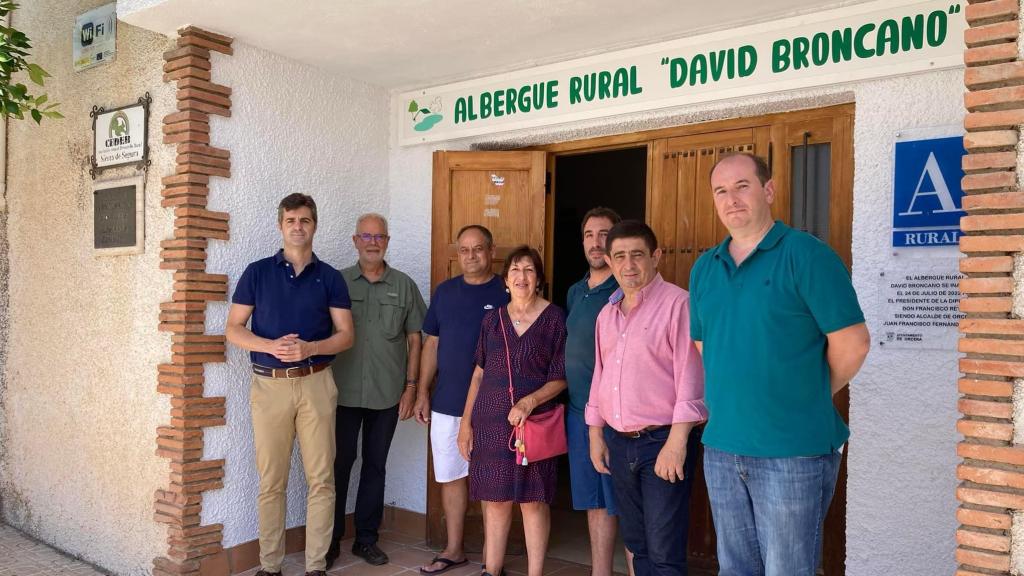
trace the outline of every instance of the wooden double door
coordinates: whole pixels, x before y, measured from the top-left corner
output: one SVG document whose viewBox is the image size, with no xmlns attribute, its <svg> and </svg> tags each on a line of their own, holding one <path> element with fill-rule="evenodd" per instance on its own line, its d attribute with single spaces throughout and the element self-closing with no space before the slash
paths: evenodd
<svg viewBox="0 0 1024 576">
<path fill-rule="evenodd" d="M 773 209 L 774 217 L 818 234 L 833 247 L 849 268 L 852 230 L 852 146 L 853 104 L 549 145 L 530 150 L 503 152 L 435 152 L 434 159 L 431 287 L 459 273 L 455 250 L 455 235 L 466 224 L 484 224 L 494 233 L 497 251 L 494 270 L 500 272 L 504 256 L 517 245 L 528 244 L 538 250 L 550 265 L 555 249 L 579 254 L 579 246 L 552 246 L 553 212 L 555 156 L 642 146 L 648 147 L 646 221 L 656 231 L 663 254 L 659 270 L 665 279 L 686 288 L 693 263 L 704 252 L 721 242 L 727 234 L 715 212 L 710 187 L 710 169 L 723 154 L 748 151 L 769 161 L 777 191 Z M 691 502 L 690 558 L 694 567 L 716 567 L 713 521 L 700 465 Z M 824 575 L 843 574 L 845 560 L 846 464 L 844 459 L 836 492 L 825 528 Z M 446 542 L 440 487 L 433 480 L 432 465 L 428 475 L 428 540 L 439 546 Z M 478 544 L 483 532 L 478 506 L 471 506 L 466 531 L 468 544 Z M 848 418 L 848 397 L 845 391 L 834 398 L 838 409 Z M 521 549 L 522 528 L 517 522 L 512 531 L 512 549 Z"/>
</svg>

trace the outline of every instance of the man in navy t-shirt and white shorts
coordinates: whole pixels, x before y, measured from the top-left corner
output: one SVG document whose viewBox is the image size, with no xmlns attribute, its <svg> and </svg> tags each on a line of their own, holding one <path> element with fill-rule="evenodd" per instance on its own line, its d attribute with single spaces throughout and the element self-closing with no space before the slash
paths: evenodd
<svg viewBox="0 0 1024 576">
<path fill-rule="evenodd" d="M 483 317 L 487 311 L 499 308 L 509 301 L 504 282 L 492 272 L 491 266 L 494 255 L 493 235 L 480 224 L 462 227 L 456 238 L 458 257 L 463 274 L 439 284 L 432 297 L 423 326 L 426 338 L 423 344 L 414 416 L 422 424 L 430 423 L 430 437 L 435 479 L 442 487 L 442 497 L 448 540 L 446 547 L 427 565 L 419 569 L 422 574 L 435 575 L 466 563 L 463 541 L 465 513 L 468 506 L 468 462 L 462 458 L 457 445 L 457 437 L 474 366 L 474 357 Z M 430 391 L 436 374 L 437 378 L 432 397 Z"/>
</svg>

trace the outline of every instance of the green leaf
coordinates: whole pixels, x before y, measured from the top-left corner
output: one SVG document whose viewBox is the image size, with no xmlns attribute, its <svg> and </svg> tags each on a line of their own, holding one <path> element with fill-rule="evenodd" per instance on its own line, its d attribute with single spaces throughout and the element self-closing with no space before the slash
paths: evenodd
<svg viewBox="0 0 1024 576">
<path fill-rule="evenodd" d="M 425 108 L 421 108 L 420 111 L 421 112 L 424 114 L 429 114 L 431 113 L 429 109 Z"/>
<path fill-rule="evenodd" d="M 59 119 L 63 119 L 64 117 L 60 112 L 56 111 L 43 111 L 42 114 L 47 117 L 50 118 Z"/>
<path fill-rule="evenodd" d="M 27 87 L 23 84 L 20 83 L 10 87 L 10 91 L 11 95 L 14 99 L 21 100 L 25 100 L 27 93 Z"/>
<path fill-rule="evenodd" d="M 42 68 L 35 64 L 28 64 L 27 68 L 32 82 L 43 87 L 44 83 L 43 78 L 51 76 Z"/>
<path fill-rule="evenodd" d="M 4 109 L 7 114 L 13 115 L 20 112 L 20 106 L 16 103 L 8 100 L 4 102 Z"/>
<path fill-rule="evenodd" d="M 38 124 L 40 124 L 42 118 L 42 114 L 39 110 L 35 109 L 31 110 L 31 116 L 34 121 Z"/>
<path fill-rule="evenodd" d="M 408 108 L 408 112 L 413 113 L 417 112 L 419 108 L 417 103 L 415 100 L 411 100 Z"/>
<path fill-rule="evenodd" d="M 40 106 L 45 103 L 46 103 L 48 99 L 48 94 L 44 94 L 35 99 L 35 104 L 36 106 Z"/>
</svg>

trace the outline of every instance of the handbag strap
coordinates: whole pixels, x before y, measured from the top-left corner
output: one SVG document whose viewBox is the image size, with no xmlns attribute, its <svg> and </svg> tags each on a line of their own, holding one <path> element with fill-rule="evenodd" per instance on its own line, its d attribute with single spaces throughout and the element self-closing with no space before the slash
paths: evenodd
<svg viewBox="0 0 1024 576">
<path fill-rule="evenodd" d="M 511 362 L 510 357 L 510 348 L 501 310 L 498 311 L 500 327 L 505 346 L 506 360 L 508 371 L 509 389 L 510 401 L 511 407 L 515 405 Z M 518 426 L 514 426 L 508 442 L 508 447 L 510 451 L 517 452 L 522 440 L 524 423 Z"/>
<path fill-rule="evenodd" d="M 514 398 L 514 392 L 513 381 L 511 372 L 512 372 L 510 357 L 510 347 L 508 342 L 506 330 L 500 310 L 499 311 L 499 319 L 501 331 L 504 341 L 505 346 L 506 360 L 508 371 L 510 401 L 513 407 L 515 403 Z"/>
</svg>

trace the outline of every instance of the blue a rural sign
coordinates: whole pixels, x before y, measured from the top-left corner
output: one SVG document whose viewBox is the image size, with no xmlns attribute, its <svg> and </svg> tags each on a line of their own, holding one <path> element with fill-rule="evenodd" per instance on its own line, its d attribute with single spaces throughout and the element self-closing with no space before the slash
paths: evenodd
<svg viewBox="0 0 1024 576">
<path fill-rule="evenodd" d="M 957 245 L 961 234 L 960 219 L 963 214 L 961 181 L 963 177 L 962 160 L 965 151 L 961 137 L 943 138 L 897 142 L 895 148 L 894 191 L 892 246 L 897 247 L 923 247 Z"/>
</svg>

